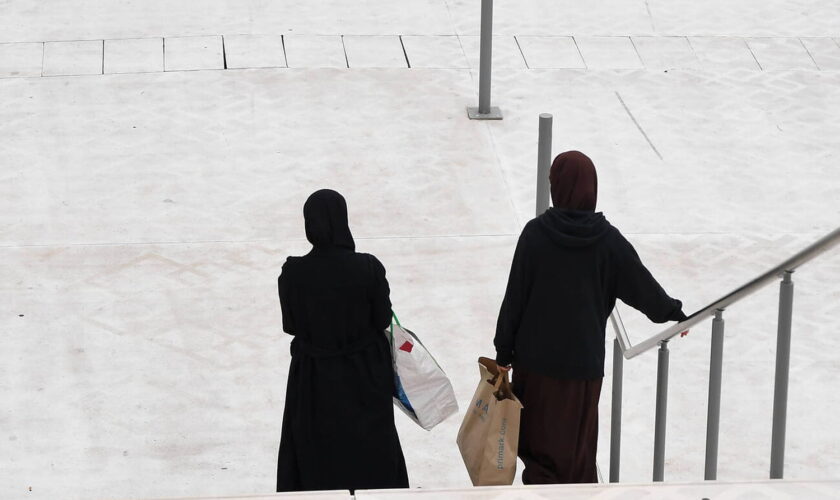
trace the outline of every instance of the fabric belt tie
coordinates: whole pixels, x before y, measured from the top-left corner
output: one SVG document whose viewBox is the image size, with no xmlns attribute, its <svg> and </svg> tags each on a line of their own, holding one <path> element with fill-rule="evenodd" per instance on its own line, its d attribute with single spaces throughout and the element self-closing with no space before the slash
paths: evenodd
<svg viewBox="0 0 840 500">
<path fill-rule="evenodd" d="M 333 358 L 351 355 L 365 350 L 375 343 L 380 337 L 376 335 L 371 335 L 367 338 L 364 338 L 338 349 L 328 349 L 317 346 L 301 338 L 296 337 L 291 344 L 291 352 L 294 357 L 298 352 L 313 358 L 321 359 L 326 358 Z"/>
</svg>

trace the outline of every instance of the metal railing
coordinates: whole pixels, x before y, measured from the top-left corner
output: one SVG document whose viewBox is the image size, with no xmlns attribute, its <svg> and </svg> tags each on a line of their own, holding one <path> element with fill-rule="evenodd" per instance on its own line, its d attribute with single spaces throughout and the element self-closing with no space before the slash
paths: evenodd
<svg viewBox="0 0 840 500">
<path fill-rule="evenodd" d="M 790 353 L 793 294 L 792 274 L 799 267 L 840 244 L 840 227 L 765 273 L 694 313 L 687 319 L 635 345 L 631 344 L 617 311 L 613 311 L 612 322 L 616 335 L 613 364 L 613 414 L 611 446 L 611 482 L 618 482 L 620 461 L 621 392 L 623 384 L 623 357 L 629 360 L 659 345 L 658 360 L 654 441 L 653 481 L 664 480 L 665 427 L 667 412 L 668 368 L 669 342 L 673 337 L 713 316 L 710 360 L 705 463 L 705 480 L 715 480 L 717 475 L 718 439 L 719 434 L 724 330 L 723 313 L 727 307 L 755 293 L 781 277 L 778 321 L 772 433 L 770 479 L 783 478 Z"/>
<path fill-rule="evenodd" d="M 623 362 L 659 346 L 657 372 L 653 469 L 653 481 L 664 481 L 665 434 L 667 411 L 669 352 L 668 343 L 675 336 L 708 319 L 713 317 L 707 419 L 705 466 L 705 480 L 715 480 L 717 475 L 718 439 L 719 435 L 724 327 L 723 314 L 726 308 L 781 278 L 778 321 L 771 452 L 770 479 L 783 479 L 793 297 L 792 273 L 803 265 L 840 244 L 840 228 L 837 228 L 775 267 L 692 314 L 686 319 L 635 345 L 631 344 L 617 309 L 613 311 L 610 320 L 616 335 L 613 348 L 613 367 L 610 456 L 610 482 L 618 482 L 620 475 L 620 454 L 623 377 Z M 536 214 L 540 215 L 549 208 L 548 170 L 551 162 L 551 114 L 541 114 L 539 122 L 537 200 Z"/>
</svg>

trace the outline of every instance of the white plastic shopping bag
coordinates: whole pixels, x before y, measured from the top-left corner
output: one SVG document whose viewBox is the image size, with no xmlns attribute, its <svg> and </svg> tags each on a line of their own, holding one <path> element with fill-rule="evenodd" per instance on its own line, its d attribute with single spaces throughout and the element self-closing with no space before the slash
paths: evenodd
<svg viewBox="0 0 840 500">
<path fill-rule="evenodd" d="M 433 427 L 458 411 L 457 401 L 451 383 L 442 369 L 414 333 L 402 327 L 395 315 L 390 329 L 385 332 L 390 341 L 394 370 L 395 385 L 394 404 L 425 430 L 431 430 Z"/>
</svg>

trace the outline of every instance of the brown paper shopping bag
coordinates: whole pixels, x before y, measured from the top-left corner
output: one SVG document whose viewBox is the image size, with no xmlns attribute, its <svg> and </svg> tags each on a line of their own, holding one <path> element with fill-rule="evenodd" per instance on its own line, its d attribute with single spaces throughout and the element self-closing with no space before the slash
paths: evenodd
<svg viewBox="0 0 840 500">
<path fill-rule="evenodd" d="M 457 443 L 472 482 L 474 486 L 505 485 L 512 484 L 515 476 L 519 435 L 521 403 L 514 395 L 506 373 L 501 374 L 494 360 L 482 357 L 479 360 L 481 380 L 470 404 L 466 409 L 466 413 L 457 437 Z"/>
</svg>

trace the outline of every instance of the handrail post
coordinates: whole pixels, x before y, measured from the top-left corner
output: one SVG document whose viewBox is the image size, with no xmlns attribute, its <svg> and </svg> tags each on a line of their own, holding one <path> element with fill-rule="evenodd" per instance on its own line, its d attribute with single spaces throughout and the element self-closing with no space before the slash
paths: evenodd
<svg viewBox="0 0 840 500">
<path fill-rule="evenodd" d="M 784 475 L 784 462 L 787 406 L 788 392 L 792 317 L 794 285 L 792 279 L 792 271 L 785 271 L 780 287 L 777 340 L 773 413 L 771 455 L 770 479 L 782 479 Z"/>
<path fill-rule="evenodd" d="M 668 341 L 665 340 L 660 343 L 660 347 L 658 355 L 657 378 L 656 406 L 655 413 L 655 436 L 654 449 L 653 482 L 660 482 L 664 480 L 664 463 L 666 428 L 667 406 L 668 379 L 669 359 Z"/>
<path fill-rule="evenodd" d="M 722 380 L 722 370 L 724 331 L 723 309 L 718 309 L 715 313 L 715 317 L 712 324 L 712 335 L 710 363 L 708 403 L 705 465 L 705 480 L 717 480 L 717 467 L 719 436 L 721 392 Z"/>
<path fill-rule="evenodd" d="M 610 459 L 609 482 L 614 483 L 619 482 L 620 468 L 621 430 L 623 381 L 623 355 L 618 338 L 615 338 L 613 346 L 612 400 L 611 405 L 611 425 L 610 448 Z"/>
<path fill-rule="evenodd" d="M 538 155 L 536 207 L 536 216 L 540 216 L 550 208 L 550 196 L 549 173 L 551 163 L 552 141 L 552 128 L 553 118 L 551 114 L 542 112 L 539 116 Z"/>
<path fill-rule="evenodd" d="M 491 107 L 491 78 L 492 56 L 492 35 L 493 13 L 493 0 L 482 0 L 481 5 L 480 61 L 479 64 L 479 107 L 468 107 L 468 115 L 470 119 L 481 120 L 498 120 L 502 119 L 502 114 L 498 107 Z"/>
</svg>

